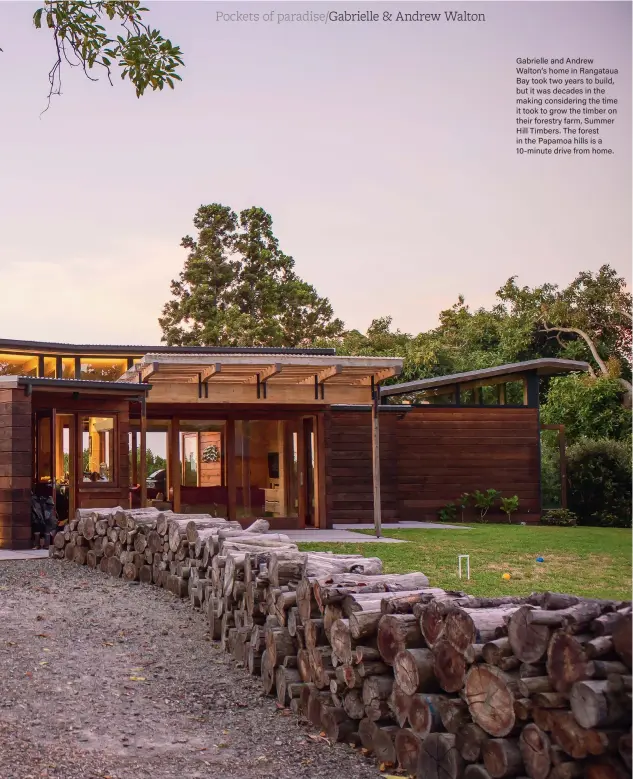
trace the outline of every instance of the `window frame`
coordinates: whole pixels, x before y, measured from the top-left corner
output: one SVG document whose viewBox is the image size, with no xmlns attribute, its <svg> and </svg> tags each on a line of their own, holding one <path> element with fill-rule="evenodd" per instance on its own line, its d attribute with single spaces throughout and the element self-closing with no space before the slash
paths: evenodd
<svg viewBox="0 0 633 779">
<path fill-rule="evenodd" d="M 118 412 L 109 412 L 82 411 L 76 411 L 77 415 L 76 458 L 76 473 L 77 485 L 79 489 L 97 490 L 119 488 L 119 425 Z M 83 481 L 83 420 L 90 418 L 113 419 L 113 425 L 112 433 L 113 439 L 113 455 L 111 469 L 113 479 L 106 481 Z"/>
</svg>

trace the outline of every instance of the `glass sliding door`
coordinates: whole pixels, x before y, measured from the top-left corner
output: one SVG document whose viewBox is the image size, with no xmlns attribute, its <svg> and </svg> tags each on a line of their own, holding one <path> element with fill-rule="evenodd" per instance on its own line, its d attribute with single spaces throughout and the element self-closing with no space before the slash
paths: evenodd
<svg viewBox="0 0 633 779">
<path fill-rule="evenodd" d="M 165 502 L 170 502 L 171 485 L 170 472 L 168 467 L 170 422 L 150 419 L 147 422 L 145 468 L 145 475 L 148 505 L 152 505 L 152 501 Z M 132 502 L 133 507 L 140 506 L 141 451 L 140 432 L 140 423 L 136 420 L 130 423 L 129 446 L 131 490 Z"/>
<path fill-rule="evenodd" d="M 297 517 L 299 508 L 298 471 L 299 454 L 298 445 L 298 420 L 237 420 L 235 426 L 236 518 L 263 517 Z"/>
<path fill-rule="evenodd" d="M 226 422 L 217 420 L 179 420 L 180 438 L 181 485 L 180 489 L 181 511 L 185 513 L 195 513 L 200 512 L 209 513 L 213 516 L 228 517 L 228 497 L 226 443 Z"/>
</svg>

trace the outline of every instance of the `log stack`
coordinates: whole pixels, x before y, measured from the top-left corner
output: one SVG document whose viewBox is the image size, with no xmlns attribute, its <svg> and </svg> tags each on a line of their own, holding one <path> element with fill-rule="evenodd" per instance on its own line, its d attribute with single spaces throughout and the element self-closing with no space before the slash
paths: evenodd
<svg viewBox="0 0 633 779">
<path fill-rule="evenodd" d="M 52 556 L 99 567 L 110 574 L 161 586 L 180 597 L 186 597 L 207 617 L 210 634 L 246 670 L 261 677 L 264 691 L 326 734 L 330 740 L 347 742 L 419 779 L 576 779 L 620 779 L 631 775 L 631 603 L 592 599 L 546 592 L 524 597 L 481 598 L 431 587 L 424 573 L 386 575 L 378 558 L 302 552 L 283 534 L 267 534 L 265 520 L 244 531 L 235 523 L 202 515 L 179 515 L 149 510 L 110 509 L 101 511 L 82 510 L 51 548 Z"/>
</svg>

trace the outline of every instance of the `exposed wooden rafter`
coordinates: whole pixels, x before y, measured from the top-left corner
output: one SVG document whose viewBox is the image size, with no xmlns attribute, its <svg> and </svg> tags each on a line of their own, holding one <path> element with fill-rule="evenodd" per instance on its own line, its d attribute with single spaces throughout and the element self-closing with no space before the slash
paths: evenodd
<svg viewBox="0 0 633 779">
<path fill-rule="evenodd" d="M 189 382 L 194 383 L 199 381 L 206 382 L 213 376 L 221 373 L 222 367 L 221 363 L 216 363 L 206 367 L 200 371 L 200 375 L 189 378 Z"/>
<path fill-rule="evenodd" d="M 250 384 L 255 384 L 259 381 L 260 383 L 268 380 L 273 376 L 280 374 L 282 371 L 282 363 L 276 363 L 266 367 L 251 375 L 250 375 L 243 379 L 243 383 Z"/>
<path fill-rule="evenodd" d="M 383 380 L 394 376 L 394 369 L 390 368 L 385 368 L 387 369 L 376 370 L 372 375 L 364 376 L 350 383 L 353 385 L 358 386 L 370 386 L 372 382 L 377 383 Z"/>
<path fill-rule="evenodd" d="M 155 373 L 159 371 L 159 363 L 153 362 L 141 368 L 140 375 L 140 382 L 143 383 Z"/>
<path fill-rule="evenodd" d="M 306 384 L 313 384 L 316 376 L 317 383 L 321 384 L 343 372 L 343 367 L 340 365 L 335 365 L 316 372 L 316 373 L 298 381 L 297 383 L 301 385 Z"/>
</svg>

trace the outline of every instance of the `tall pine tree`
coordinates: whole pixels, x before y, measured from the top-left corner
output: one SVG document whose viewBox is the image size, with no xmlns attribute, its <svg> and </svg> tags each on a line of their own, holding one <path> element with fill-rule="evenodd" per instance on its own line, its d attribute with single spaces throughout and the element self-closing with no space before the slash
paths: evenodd
<svg viewBox="0 0 633 779">
<path fill-rule="evenodd" d="M 262 209 L 255 207 L 242 211 L 239 216 L 227 206 L 214 204 L 200 207 L 193 220 L 198 233 L 197 240 L 187 235 L 180 244 L 189 251 L 183 270 L 171 286 L 173 299 L 165 304 L 159 323 L 163 331 L 163 341 L 169 345 L 240 346 L 266 346 L 293 347 L 310 345 L 316 338 L 335 337 L 343 333 L 344 323 L 335 317 L 328 299 L 319 297 L 315 289 L 295 275 L 293 258 L 283 253 L 273 232 L 271 216 Z"/>
</svg>

